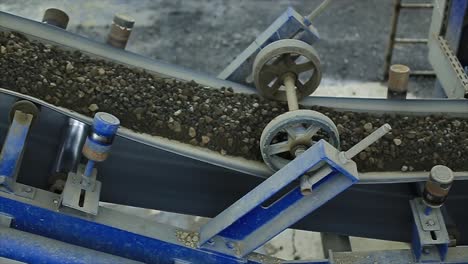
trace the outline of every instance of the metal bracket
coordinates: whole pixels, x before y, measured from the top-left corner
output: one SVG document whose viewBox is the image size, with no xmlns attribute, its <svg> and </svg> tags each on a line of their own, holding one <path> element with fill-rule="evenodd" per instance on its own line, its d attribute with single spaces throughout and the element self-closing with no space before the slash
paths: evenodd
<svg viewBox="0 0 468 264">
<path fill-rule="evenodd" d="M 220 252 L 235 257 L 244 257 L 276 235 L 318 208 L 334 197 L 348 188 L 359 179 L 356 164 L 352 161 L 340 159 L 340 152 L 324 140 L 321 140 L 273 175 L 202 227 L 200 233 L 200 247 L 212 251 Z M 315 166 L 329 167 L 331 172 L 326 175 L 321 175 L 322 179 L 315 184 L 314 191 L 309 195 L 304 196 L 298 186 L 269 205 L 263 204 L 274 195 L 279 193 L 288 185 L 299 178 Z"/>
<path fill-rule="evenodd" d="M 432 209 L 428 214 L 426 210 L 426 206 L 422 200 L 422 198 L 417 198 L 410 201 L 411 208 L 414 219 L 414 226 L 412 246 L 414 254 L 417 260 L 422 262 L 427 261 L 442 261 L 445 259 L 450 241 L 441 210 L 438 208 Z"/>
<path fill-rule="evenodd" d="M 67 179 L 62 195 L 62 199 L 61 204 L 68 207 L 90 214 L 94 215 L 98 215 L 99 202 L 101 187 L 101 182 L 96 180 L 97 170 L 94 168 L 91 177 L 88 184 L 83 184 L 83 174 L 85 170 L 85 165 L 80 164 L 76 173 L 70 172 Z"/>
<path fill-rule="evenodd" d="M 311 45 L 316 42 L 319 38 L 317 30 L 312 26 L 309 20 L 301 15 L 289 6 L 288 9 L 282 14 L 240 54 L 218 75 L 218 78 L 244 84 L 253 85 L 252 68 L 256 56 L 260 50 L 272 42 L 282 39 L 288 39 L 293 38 L 301 40 Z"/>
<path fill-rule="evenodd" d="M 16 186 L 16 181 L 17 173 L 19 169 L 26 140 L 33 119 L 33 115 L 24 113 L 19 110 L 15 111 L 3 146 L 0 155 L 0 191 L 11 193 L 16 193 L 20 196 L 23 196 L 21 191 Z M 29 198 L 29 195 L 25 196 Z"/>
<path fill-rule="evenodd" d="M 458 59 L 449 46 L 446 40 L 441 36 L 431 36 L 429 39 L 429 60 L 434 69 L 439 80 L 448 98 L 464 98 L 468 93 L 468 78 Z"/>
</svg>

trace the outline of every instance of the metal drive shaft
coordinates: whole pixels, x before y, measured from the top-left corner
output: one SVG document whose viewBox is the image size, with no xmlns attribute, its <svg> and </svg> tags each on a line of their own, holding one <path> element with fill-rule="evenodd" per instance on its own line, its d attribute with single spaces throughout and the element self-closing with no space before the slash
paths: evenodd
<svg viewBox="0 0 468 264">
<path fill-rule="evenodd" d="M 348 151 L 344 152 L 344 156 L 347 160 L 351 159 L 369 146 L 382 137 L 391 130 L 391 126 L 388 124 L 384 124 L 378 129 L 373 132 L 368 136 L 349 149 Z"/>
<path fill-rule="evenodd" d="M 287 73 L 289 74 L 286 74 L 283 80 L 286 92 L 287 101 L 288 105 L 289 111 L 294 111 L 299 109 L 298 102 L 297 94 L 296 93 L 296 89 L 295 85 L 296 79 L 295 75 L 291 73 Z"/>
</svg>

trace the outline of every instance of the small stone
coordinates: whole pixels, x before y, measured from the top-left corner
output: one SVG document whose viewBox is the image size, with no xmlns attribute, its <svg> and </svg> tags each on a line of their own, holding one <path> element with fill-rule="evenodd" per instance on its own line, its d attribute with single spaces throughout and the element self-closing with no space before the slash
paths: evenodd
<svg viewBox="0 0 468 264">
<path fill-rule="evenodd" d="M 409 167 L 408 169 L 408 166 L 405 165 L 401 167 L 401 171 L 404 172 L 408 171 Z"/>
<path fill-rule="evenodd" d="M 220 154 L 221 152 L 221 155 L 225 156 L 227 153 L 224 149 L 221 149 Z"/>
<path fill-rule="evenodd" d="M 73 71 L 74 67 L 73 66 L 70 62 L 67 62 L 66 69 L 67 72 L 69 72 Z"/>
<path fill-rule="evenodd" d="M 179 116 L 182 112 L 182 110 L 176 110 L 178 111 L 174 112 L 174 116 Z"/>
<path fill-rule="evenodd" d="M 458 120 L 454 120 L 452 123 L 455 127 L 459 127 L 461 124 L 462 123 Z"/>
<path fill-rule="evenodd" d="M 367 123 L 364 125 L 364 129 L 368 132 L 372 131 L 373 127 L 372 123 Z"/>
<path fill-rule="evenodd" d="M 338 132 L 341 134 L 341 133 L 345 132 L 345 129 L 343 125 L 342 124 L 338 124 L 337 127 Z"/>
<path fill-rule="evenodd" d="M 393 141 L 396 146 L 400 146 L 402 144 L 402 140 L 397 138 L 393 139 Z"/>
<path fill-rule="evenodd" d="M 194 235 L 192 238 L 193 243 L 194 242 L 198 242 L 199 238 L 198 240 L 198 236 Z"/>
<path fill-rule="evenodd" d="M 254 103 L 253 106 L 254 108 L 258 108 L 259 106 L 259 104 L 258 103 Z"/>
<path fill-rule="evenodd" d="M 88 109 L 93 112 L 97 111 L 99 108 L 97 104 L 92 104 L 90 105 L 89 105 Z"/>
<path fill-rule="evenodd" d="M 102 68 L 99 68 L 97 71 L 99 75 L 103 75 L 107 72 Z"/>
<path fill-rule="evenodd" d="M 77 77 L 76 79 L 80 82 L 84 82 L 85 80 L 85 78 L 83 77 Z"/>
<path fill-rule="evenodd" d="M 195 128 L 191 127 L 189 129 L 189 135 L 192 139 L 193 138 L 196 136 L 196 132 Z"/>
<path fill-rule="evenodd" d="M 2 46 L 0 46 L 0 52 L 1 54 L 5 54 L 7 50 L 6 51 L 6 47 Z"/>
<path fill-rule="evenodd" d="M 174 121 L 173 126 L 173 130 L 178 133 L 182 131 L 181 126 L 181 125 L 178 121 Z"/>
<path fill-rule="evenodd" d="M 194 146 L 198 145 L 198 141 L 194 138 L 192 139 L 188 142 L 192 145 L 196 145 Z"/>
<path fill-rule="evenodd" d="M 361 160 L 365 160 L 367 157 L 366 151 L 365 153 L 364 151 L 359 153 L 359 157 Z"/>
<path fill-rule="evenodd" d="M 212 122 L 213 120 L 211 117 L 207 116 L 205 116 L 205 120 L 207 124 L 208 122 L 208 124 Z"/>
<path fill-rule="evenodd" d="M 416 136 L 416 132 L 414 131 L 409 131 L 406 135 L 407 138 L 414 139 Z"/>
<path fill-rule="evenodd" d="M 209 143 L 210 139 L 208 136 L 202 136 L 202 144 L 205 144 Z"/>
</svg>

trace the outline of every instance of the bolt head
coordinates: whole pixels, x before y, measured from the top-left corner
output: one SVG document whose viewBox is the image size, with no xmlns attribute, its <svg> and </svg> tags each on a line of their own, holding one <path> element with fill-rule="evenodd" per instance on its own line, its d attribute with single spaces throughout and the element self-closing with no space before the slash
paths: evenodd
<svg viewBox="0 0 468 264">
<path fill-rule="evenodd" d="M 426 221 L 426 225 L 430 226 L 434 226 L 435 225 L 435 221 L 431 219 L 430 219 Z"/>
</svg>

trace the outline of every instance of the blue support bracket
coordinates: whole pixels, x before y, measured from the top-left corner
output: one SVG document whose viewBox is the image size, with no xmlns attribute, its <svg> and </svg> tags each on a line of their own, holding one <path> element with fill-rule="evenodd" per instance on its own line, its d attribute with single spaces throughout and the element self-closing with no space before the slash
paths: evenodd
<svg viewBox="0 0 468 264">
<path fill-rule="evenodd" d="M 254 60 L 259 51 L 269 44 L 278 40 L 295 38 L 296 39 L 301 40 L 311 45 L 319 40 L 319 35 L 317 30 L 312 26 L 310 21 L 305 17 L 301 15 L 289 6 L 286 11 L 282 14 L 263 32 L 239 55 L 218 75 L 218 78 L 224 79 L 243 84 L 252 85 L 253 79 L 251 75 Z"/>
<path fill-rule="evenodd" d="M 20 111 L 16 111 L 11 124 L 4 144 L 0 156 L 0 189 L 9 192 L 14 192 L 13 185 L 16 181 L 16 176 L 26 140 L 33 119 L 33 115 L 24 113 Z"/>
<path fill-rule="evenodd" d="M 428 212 L 426 209 L 427 207 L 421 198 L 417 198 L 410 201 L 411 208 L 414 219 L 414 225 L 412 243 L 412 247 L 413 253 L 417 261 L 421 263 L 439 263 L 445 260 L 447 253 L 450 240 L 440 208 L 434 208 Z"/>
<path fill-rule="evenodd" d="M 359 180 L 356 165 L 352 160 L 342 158 L 342 153 L 325 141 L 321 140 L 247 194 L 201 228 L 199 246 L 204 249 L 240 258 L 244 257 L 275 236 L 324 204 L 331 199 L 351 186 Z M 292 182 L 297 180 L 306 173 L 310 173 L 312 178 L 316 175 L 321 178 L 316 180 L 309 195 L 303 194 L 299 185 L 278 200 L 268 206 L 262 206 L 268 199 L 277 194 Z M 328 173 L 319 173 L 324 170 Z"/>
</svg>

